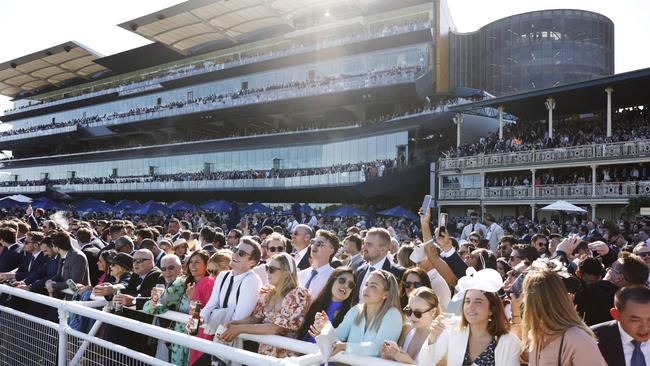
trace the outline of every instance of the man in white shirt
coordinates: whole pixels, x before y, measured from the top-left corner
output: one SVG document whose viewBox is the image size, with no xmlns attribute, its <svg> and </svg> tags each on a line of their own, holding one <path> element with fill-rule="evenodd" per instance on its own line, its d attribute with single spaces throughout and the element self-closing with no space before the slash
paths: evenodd
<svg viewBox="0 0 650 366">
<path fill-rule="evenodd" d="M 247 238 L 242 238 L 239 245 L 234 249 L 230 265 L 233 270 L 220 273 L 215 281 L 211 296 L 207 303 L 201 311 L 201 318 L 208 321 L 213 310 L 217 309 L 234 307 L 234 312 L 231 319 L 232 321 L 245 319 L 251 315 L 257 303 L 261 286 L 261 280 L 252 270 L 259 260 L 261 256 L 261 249 L 259 244 L 251 239 Z"/>
<path fill-rule="evenodd" d="M 650 366 L 650 289 L 641 285 L 635 285 L 622 288 L 616 293 L 614 303 L 615 307 L 611 309 L 611 315 L 615 320 L 591 326 L 598 340 L 598 346 L 604 359 L 608 365 L 643 366 Z"/>
<path fill-rule="evenodd" d="M 334 269 L 330 264 L 330 262 L 339 248 L 339 239 L 332 233 L 325 230 L 318 230 L 311 246 L 311 266 L 298 272 L 298 281 L 300 285 L 306 288 L 310 291 L 312 299 L 316 299 L 324 287 Z"/>
<path fill-rule="evenodd" d="M 489 249 L 494 253 L 496 253 L 498 247 L 498 243 L 504 235 L 503 228 L 497 224 L 495 219 L 492 214 L 486 214 L 485 217 L 487 228 L 485 236 L 485 239 L 489 240 Z"/>
<path fill-rule="evenodd" d="M 294 259 L 296 263 L 299 270 L 302 270 L 310 266 L 309 260 L 310 256 L 310 242 L 313 237 L 313 231 L 308 225 L 304 224 L 298 224 L 292 232 L 291 243 L 295 252 Z"/>
<path fill-rule="evenodd" d="M 469 235 L 473 232 L 478 232 L 482 236 L 484 236 L 487 230 L 485 226 L 478 221 L 478 213 L 472 212 L 470 215 L 470 222 L 464 226 L 459 240 L 469 240 Z"/>
</svg>

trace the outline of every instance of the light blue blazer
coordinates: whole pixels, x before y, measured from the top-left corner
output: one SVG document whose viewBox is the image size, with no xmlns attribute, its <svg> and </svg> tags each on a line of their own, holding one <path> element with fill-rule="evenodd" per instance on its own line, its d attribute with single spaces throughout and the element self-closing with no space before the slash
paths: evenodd
<svg viewBox="0 0 650 366">
<path fill-rule="evenodd" d="M 375 328 L 366 330 L 366 321 L 363 317 L 358 325 L 354 323 L 354 319 L 360 311 L 360 303 L 349 310 L 342 321 L 336 329 L 336 333 L 339 340 L 346 342 L 346 353 L 362 356 L 379 356 L 382 343 L 386 340 L 398 342 L 402 329 L 402 318 L 399 310 L 393 307 L 387 311 L 378 329 Z"/>
</svg>

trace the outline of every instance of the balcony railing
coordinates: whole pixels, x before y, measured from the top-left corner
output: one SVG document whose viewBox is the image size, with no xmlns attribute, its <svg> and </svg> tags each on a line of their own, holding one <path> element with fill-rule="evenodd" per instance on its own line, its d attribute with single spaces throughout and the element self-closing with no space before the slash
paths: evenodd
<svg viewBox="0 0 650 366">
<path fill-rule="evenodd" d="M 627 198 L 637 196 L 650 196 L 650 181 L 638 181 L 634 182 L 619 182 L 597 183 L 595 187 L 595 195 L 593 195 L 593 188 L 591 183 L 548 185 L 534 187 L 528 186 L 488 187 L 483 189 L 483 196 L 481 196 L 481 188 L 442 188 L 440 191 L 440 200 L 481 200 L 488 201 L 511 200 L 554 199 L 620 198 Z"/>
<path fill-rule="evenodd" d="M 464 157 L 440 159 L 440 170 L 495 168 L 509 166 L 539 164 L 546 164 L 595 159 L 599 160 L 632 157 L 637 157 L 643 155 L 650 155 L 650 140 L 639 140 L 635 141 L 607 143 L 539 150 L 530 150 L 508 153 L 486 154 Z"/>
</svg>

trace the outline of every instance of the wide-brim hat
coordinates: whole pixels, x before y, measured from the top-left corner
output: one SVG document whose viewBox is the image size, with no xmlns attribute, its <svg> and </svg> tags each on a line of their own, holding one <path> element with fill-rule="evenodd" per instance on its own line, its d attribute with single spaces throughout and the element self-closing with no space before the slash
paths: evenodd
<svg viewBox="0 0 650 366">
<path fill-rule="evenodd" d="M 126 253 L 118 253 L 112 258 L 111 263 L 113 264 L 117 264 L 127 269 L 128 270 L 132 270 L 133 268 L 133 257 L 130 255 Z"/>
</svg>

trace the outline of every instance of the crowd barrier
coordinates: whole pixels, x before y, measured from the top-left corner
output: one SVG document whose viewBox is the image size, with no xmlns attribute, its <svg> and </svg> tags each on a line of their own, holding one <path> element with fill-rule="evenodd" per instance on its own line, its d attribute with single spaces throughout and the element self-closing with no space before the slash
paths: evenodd
<svg viewBox="0 0 650 366">
<path fill-rule="evenodd" d="M 58 323 L 45 320 L 5 306 L 0 306 L 0 364 L 7 365 L 71 366 L 84 365 L 100 365 L 104 366 L 123 365 L 135 366 L 144 365 L 167 366 L 174 365 L 167 362 L 104 340 L 94 336 L 102 324 L 108 324 L 145 335 L 152 338 L 179 345 L 213 355 L 236 364 L 255 366 L 273 366 L 277 365 L 294 366 L 320 365 L 324 361 L 315 344 L 275 335 L 256 335 L 242 334 L 239 338 L 281 347 L 302 354 L 302 356 L 280 359 L 209 341 L 138 321 L 95 309 L 93 307 L 107 307 L 104 298 L 86 302 L 66 301 L 18 289 L 5 285 L 0 285 L 0 293 L 3 297 L 14 296 L 51 307 L 57 310 L 59 318 Z M 340 353 L 330 358 L 330 361 L 356 366 L 404 366 L 404 364 L 375 357 L 364 357 Z M 96 320 L 88 334 L 73 329 L 68 326 L 67 318 L 71 313 Z M 156 317 L 185 323 L 190 317 L 186 314 L 168 311 Z"/>
</svg>

